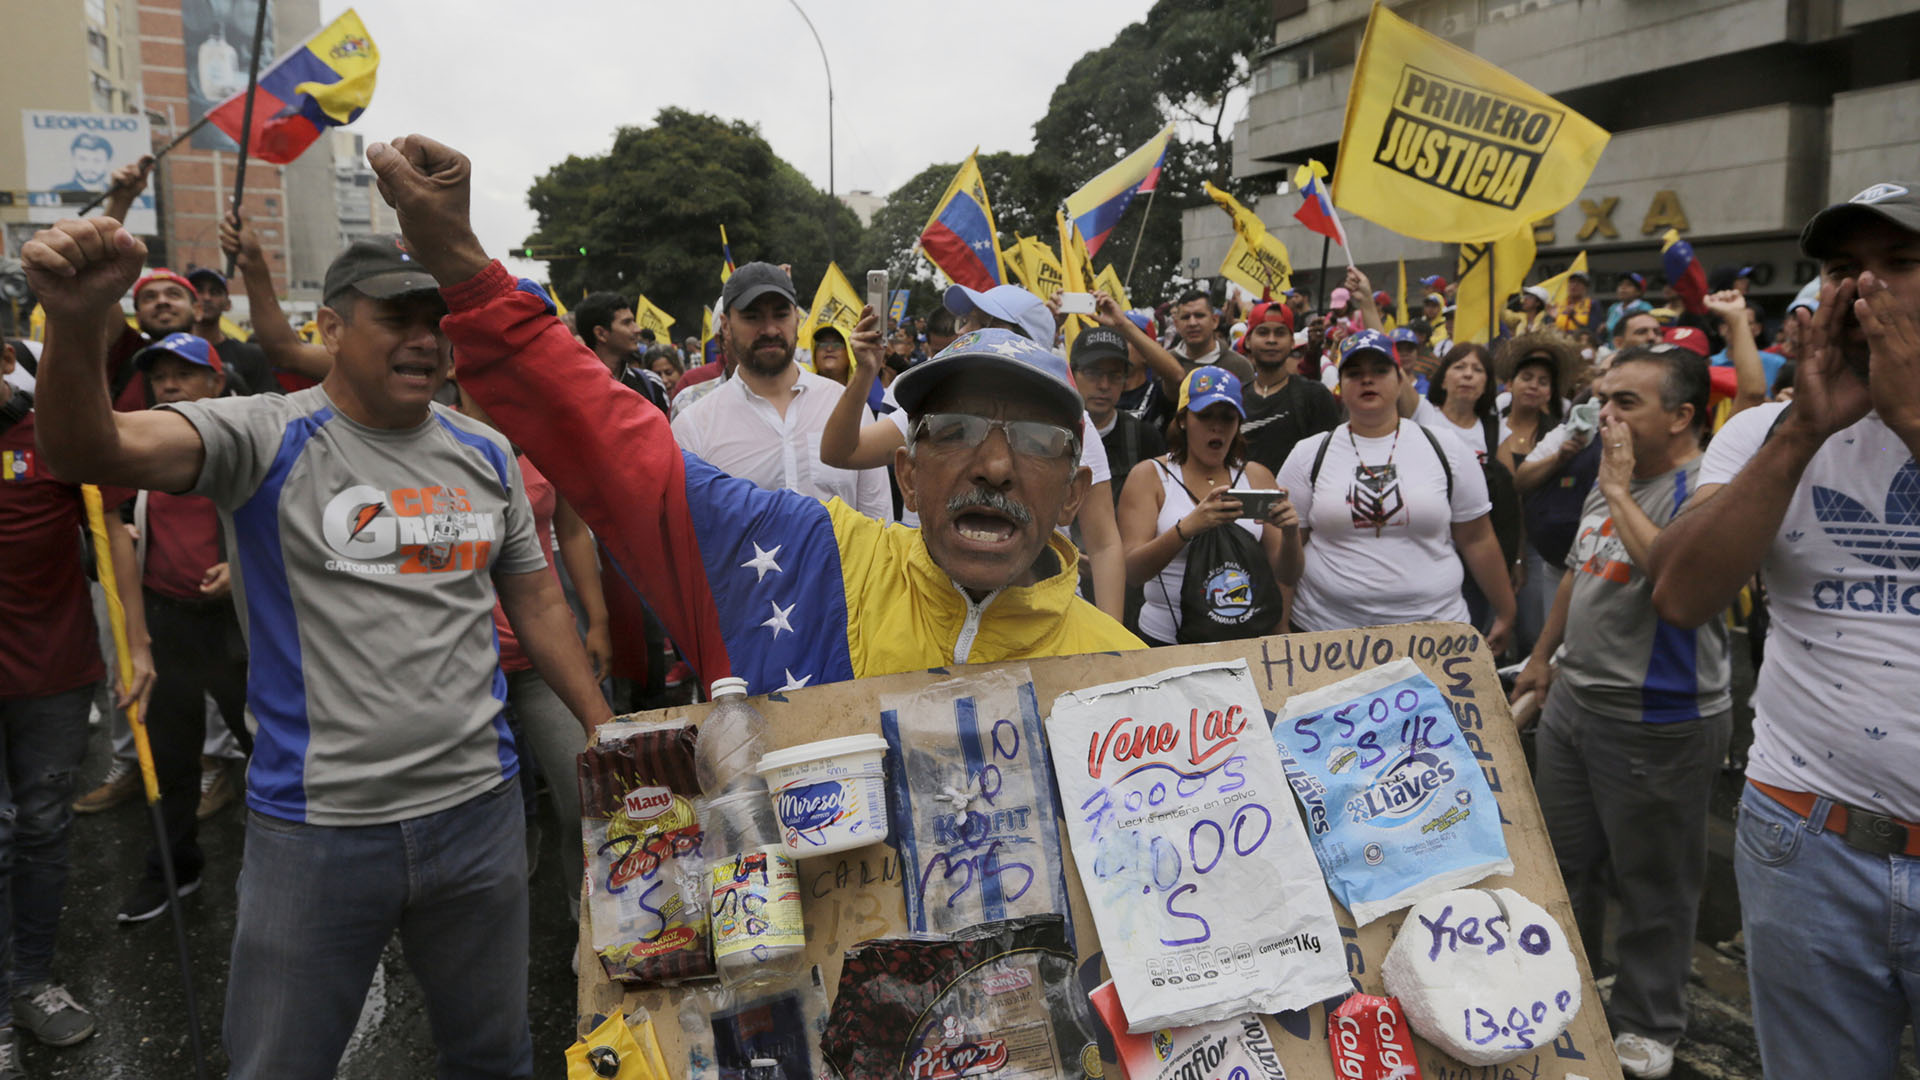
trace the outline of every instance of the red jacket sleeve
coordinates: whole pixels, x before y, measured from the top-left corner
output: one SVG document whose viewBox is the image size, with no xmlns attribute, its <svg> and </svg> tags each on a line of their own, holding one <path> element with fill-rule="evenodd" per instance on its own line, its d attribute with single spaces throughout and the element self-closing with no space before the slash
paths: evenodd
<svg viewBox="0 0 1920 1080">
<path fill-rule="evenodd" d="M 497 261 L 467 282 L 442 290 L 451 312 L 442 325 L 453 345 L 458 382 L 483 406 L 499 429 L 528 455 L 590 527 L 616 567 L 605 588 L 634 587 L 655 611 L 704 683 L 730 674 L 729 661 L 687 503 L 685 464 L 666 417 L 656 407 L 610 377 L 604 365 L 553 314 L 546 296 L 530 283 L 517 282 Z"/>
</svg>

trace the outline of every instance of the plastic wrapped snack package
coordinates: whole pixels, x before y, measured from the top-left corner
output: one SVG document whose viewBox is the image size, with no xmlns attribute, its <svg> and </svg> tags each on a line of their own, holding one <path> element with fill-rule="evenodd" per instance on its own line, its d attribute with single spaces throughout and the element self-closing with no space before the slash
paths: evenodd
<svg viewBox="0 0 1920 1080">
<path fill-rule="evenodd" d="M 981 923 L 1048 913 L 1066 916 L 1069 912 L 1053 781 L 1048 769 L 1039 713 L 1030 675 L 1022 666 L 940 682 L 913 693 L 882 696 L 881 726 L 885 736 L 893 833 L 900 858 L 909 933 L 944 935 Z"/>
<path fill-rule="evenodd" d="M 1338 927 L 1245 660 L 1180 668 L 1065 694 L 1055 701 L 1046 729 L 1077 867 L 1120 999 L 1135 1034 L 1231 1017 L 1303 1008 L 1351 990 Z"/>
<path fill-rule="evenodd" d="M 1260 1017 L 1250 1014 L 1183 1028 L 1171 1028 L 1138 1035 L 1129 1032 L 1128 1023 L 1112 981 L 1095 988 L 1089 999 L 1114 1040 L 1124 1080 L 1286 1080 L 1278 1054 Z"/>
<path fill-rule="evenodd" d="M 650 1017 L 643 1011 L 630 1022 L 617 1008 L 580 1041 L 565 1050 L 568 1080 L 667 1080 L 671 1078 L 660 1050 Z"/>
<path fill-rule="evenodd" d="M 708 939 L 707 896 L 702 827 L 696 802 L 699 792 L 694 765 L 695 730 L 683 720 L 636 729 L 609 743 L 603 739 L 578 756 L 590 942 L 610 978 L 635 983 L 670 983 L 715 973 Z"/>
<path fill-rule="evenodd" d="M 1095 1080 L 1104 1074 L 1095 1026 L 1061 916 L 1047 915 L 970 927 L 949 940 L 887 939 L 865 942 L 848 951 L 822 1043 L 826 1060 L 846 1080 L 894 1080 L 901 1077 L 952 1078 L 976 1076 L 1002 1080 Z"/>
<path fill-rule="evenodd" d="M 1329 888 L 1360 925 L 1431 896 L 1513 870 L 1494 796 L 1441 691 L 1411 660 L 1402 659 L 1289 699 L 1272 733 L 1296 793 L 1307 812 L 1308 830 Z"/>
<path fill-rule="evenodd" d="M 1581 1009 L 1581 979 L 1571 939 L 1544 909 L 1512 889 L 1460 889 L 1423 900 L 1409 911 L 1381 967 L 1386 991 L 1398 998 L 1414 1032 L 1461 1062 L 1476 1066 L 1493 1065 L 1538 1052 L 1558 1039 Z"/>
</svg>

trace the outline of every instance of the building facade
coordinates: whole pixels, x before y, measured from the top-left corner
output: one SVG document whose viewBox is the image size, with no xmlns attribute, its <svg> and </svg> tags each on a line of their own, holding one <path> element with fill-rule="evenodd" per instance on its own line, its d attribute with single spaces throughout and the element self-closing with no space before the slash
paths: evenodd
<svg viewBox="0 0 1920 1080">
<path fill-rule="evenodd" d="M 1920 0 L 1419 0 L 1391 5 L 1398 14 L 1500 66 L 1582 113 L 1614 134 L 1586 187 L 1567 208 L 1535 225 L 1539 251 L 1531 281 L 1562 271 L 1580 250 L 1588 253 L 1597 291 L 1608 295 L 1620 273 L 1658 271 L 1660 236 L 1671 226 L 1692 243 L 1710 274 L 1717 268 L 1753 267 L 1754 292 L 1776 310 L 1818 269 L 1797 251 L 1798 229 L 1815 210 L 1881 180 L 1920 179 Z M 1348 90 L 1369 0 L 1274 0 L 1275 46 L 1255 59 L 1248 115 L 1234 130 L 1234 174 L 1274 190 L 1308 157 L 1336 164 Z M 1406 259 L 1410 280 L 1433 272 L 1454 278 L 1454 247 L 1415 240 L 1347 217 L 1352 255 L 1379 288 L 1393 289 L 1396 261 Z M 1296 283 L 1311 290 L 1317 285 L 1321 238 L 1293 221 L 1298 195 L 1263 195 L 1254 205 L 1294 258 Z M 1233 238 L 1227 215 L 1210 206 L 1185 211 L 1183 255 L 1205 275 L 1220 264 Z"/>
<path fill-rule="evenodd" d="M 187 22 L 219 18 L 250 25 L 250 0 L 50 0 L 16 6 L 23 14 L 0 29 L 7 43 L 7 62 L 0 65 L 0 254 L 13 255 L 40 225 L 29 224 L 24 197 L 27 187 L 22 158 L 22 109 L 145 115 L 156 147 L 164 145 L 191 126 L 190 66 L 203 82 L 210 68 L 231 68 L 238 58 L 240 84 L 244 86 L 246 41 L 235 33 L 214 49 L 203 42 L 191 57 Z M 317 302 L 325 267 L 339 249 L 331 141 L 325 139 L 285 168 L 256 160 L 248 162 L 243 212 L 259 234 L 279 287 L 297 304 Z M 232 201 L 238 158 L 234 151 L 197 147 L 191 140 L 173 149 L 155 168 L 149 183 L 158 217 L 156 233 L 147 237 L 151 263 L 184 272 L 202 266 L 225 269 L 225 258 L 218 246 L 218 222 Z M 268 0 L 274 54 L 283 53 L 319 28 L 318 0 Z M 236 315 L 244 319 L 244 296 L 236 291 Z"/>
</svg>

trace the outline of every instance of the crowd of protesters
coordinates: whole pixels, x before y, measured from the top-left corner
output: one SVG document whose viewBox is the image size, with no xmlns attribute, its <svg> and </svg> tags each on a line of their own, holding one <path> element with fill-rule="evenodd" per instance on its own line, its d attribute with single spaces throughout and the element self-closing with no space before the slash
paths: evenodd
<svg viewBox="0 0 1920 1080">
<path fill-rule="evenodd" d="M 1861 1076 L 1887 1075 L 1910 1004 L 1897 976 L 1914 958 L 1889 934 L 1920 839 L 1911 732 L 1886 705 L 1910 684 L 1903 585 L 1920 491 L 1920 207 L 1897 185 L 1817 214 L 1801 241 L 1823 272 L 1771 329 L 1739 270 L 1704 299 L 1625 272 L 1602 302 L 1585 274 L 1514 295 L 1491 343 L 1453 341 L 1456 285 L 1432 276 L 1396 299 L 1352 269 L 1321 310 L 1303 290 L 1250 303 L 1193 289 L 1135 311 L 1098 292 L 1089 318 L 1017 286 L 949 287 L 924 317 L 818 326 L 801 349 L 802 301 L 787 267 L 758 261 L 733 270 L 716 305 L 714 343 L 655 341 L 620 294 L 591 292 L 566 314 L 487 257 L 465 221 L 466 159 L 414 136 L 368 150 L 406 236 L 357 240 L 328 268 L 316 342 L 293 331 L 252 231 L 235 218 L 221 229 L 252 312 L 249 343 L 227 336 L 228 279 L 145 267 L 145 248 L 116 224 L 140 183 L 125 170 L 103 217 L 61 222 L 22 252 L 49 332 L 0 351 L 1 708 L 7 769 L 0 1080 L 27 1075 L 17 1032 L 58 1047 L 88 1038 L 96 1020 L 53 976 L 71 819 L 139 795 L 124 735 L 98 787 L 76 791 L 92 714 L 124 731 L 119 707 L 144 702 L 176 884 L 169 895 L 156 847 L 116 915 L 127 925 L 154 919 L 201 885 L 196 825 L 231 799 L 230 758 L 246 757 L 246 842 L 223 1028 L 234 1077 L 332 1075 L 385 941 L 397 931 L 425 992 L 444 1071 L 527 1076 L 528 821 L 579 828 L 572 757 L 598 722 L 728 674 L 763 692 L 940 665 L 1437 620 L 1469 621 L 1516 674 L 1514 699 L 1539 711 L 1537 791 L 1585 939 L 1598 954 L 1610 895 L 1619 903 L 1610 1016 L 1628 1073 L 1664 1077 L 1685 1029 L 1688 957 L 1705 877 L 1707 800 L 1731 743 L 1729 607 L 1771 600 L 1773 616 L 1737 850 L 1757 1027 L 1770 1072 L 1832 1075 L 1839 1042 Z M 131 663 L 108 677 L 77 482 L 100 484 L 132 643 Z M 1796 913 L 1828 912 L 1831 948 L 1809 944 Z M 566 843 L 571 909 L 578 912 L 579 850 Z"/>
</svg>

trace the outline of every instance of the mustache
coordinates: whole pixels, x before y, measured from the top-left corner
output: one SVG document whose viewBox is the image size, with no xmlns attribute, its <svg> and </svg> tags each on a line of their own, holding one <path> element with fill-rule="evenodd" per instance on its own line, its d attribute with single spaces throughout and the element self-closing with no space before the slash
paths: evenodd
<svg viewBox="0 0 1920 1080">
<path fill-rule="evenodd" d="M 1024 526 L 1031 522 L 1032 514 L 1030 510 L 1001 492 L 990 489 L 976 487 L 970 490 L 951 497 L 945 506 L 950 519 L 972 509 L 988 509 L 1001 513 L 1018 525 Z"/>
</svg>

